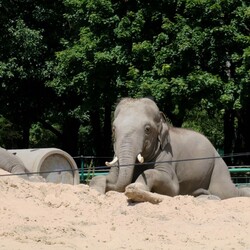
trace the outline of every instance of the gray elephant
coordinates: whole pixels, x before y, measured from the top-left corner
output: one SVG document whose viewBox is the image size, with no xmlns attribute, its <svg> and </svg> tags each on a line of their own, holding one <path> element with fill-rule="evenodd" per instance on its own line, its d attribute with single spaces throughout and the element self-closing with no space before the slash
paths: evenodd
<svg viewBox="0 0 250 250">
<path fill-rule="evenodd" d="M 24 165 L 17 157 L 10 153 L 6 150 L 5 149 L 0 147 L 0 168 L 4 170 L 13 174 L 23 174 L 27 177 L 26 173 L 28 172 L 25 167 Z"/>
<path fill-rule="evenodd" d="M 128 98 L 124 98 L 119 103 L 116 108 L 114 115 L 113 128 L 113 143 L 115 156 L 112 162 L 106 162 L 111 168 L 108 175 L 95 177 L 90 181 L 90 186 L 102 193 L 112 190 L 121 192 L 125 192 L 128 198 L 135 201 L 148 201 L 153 203 L 157 203 L 161 201 L 159 194 L 171 196 L 182 195 L 191 195 L 195 196 L 206 195 L 214 195 L 222 199 L 240 196 L 250 196 L 250 189 L 246 188 L 237 189 L 232 182 L 229 171 L 224 161 L 219 155 L 209 140 L 201 134 L 194 131 L 171 126 L 166 120 L 162 112 L 160 112 L 155 102 L 147 98 L 136 99 Z M 195 160 L 181 161 L 186 159 L 197 159 Z"/>
<path fill-rule="evenodd" d="M 3 148 L 0 147 L 0 169 L 2 169 L 12 174 L 15 174 L 21 177 L 26 180 L 28 180 L 34 182 L 45 182 L 44 178 L 41 176 L 35 175 L 31 175 L 31 176 L 28 174 L 29 172 L 26 168 L 21 160 L 17 157 Z"/>
</svg>

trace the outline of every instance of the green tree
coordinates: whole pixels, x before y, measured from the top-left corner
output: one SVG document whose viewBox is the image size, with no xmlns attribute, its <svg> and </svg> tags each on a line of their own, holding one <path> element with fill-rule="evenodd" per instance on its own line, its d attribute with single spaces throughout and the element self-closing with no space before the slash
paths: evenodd
<svg viewBox="0 0 250 250">
<path fill-rule="evenodd" d="M 52 112 L 57 113 L 52 107 L 57 106 L 59 102 L 52 89 L 47 88 L 44 83 L 50 76 L 47 67 L 47 61 L 54 57 L 54 51 L 60 49 L 60 38 L 65 35 L 65 31 L 66 23 L 63 17 L 64 9 L 64 5 L 59 1 L 50 2 L 46 1 L 27 0 L 22 2 L 10 1 L 2 1 L 0 7 L 0 28 L 1 32 L 0 45 L 0 75 L 1 83 L 0 88 L 1 92 L 0 103 L 1 104 L 0 113 L 12 122 L 22 127 L 22 136 L 23 140 L 19 147 L 29 147 L 29 134 L 32 124 L 38 121 L 50 128 L 53 128 L 46 123 L 47 118 Z M 61 134 L 58 131 L 57 135 Z"/>
<path fill-rule="evenodd" d="M 82 0 L 46 1 L 26 0 L 21 2 L 2 1 L 0 8 L 0 25 L 1 35 L 0 52 L 1 105 L 0 114 L 15 124 L 22 125 L 24 145 L 28 144 L 28 138 L 37 143 L 47 142 L 39 137 L 39 133 L 51 137 L 43 129 L 48 129 L 56 135 L 58 145 L 72 154 L 79 153 L 78 148 L 87 153 L 93 153 L 97 155 L 111 155 L 111 127 L 112 109 L 117 99 L 126 96 L 136 97 L 153 96 L 160 107 L 167 115 L 175 126 L 190 125 L 205 133 L 213 140 L 218 140 L 216 145 L 221 146 L 221 128 L 224 128 L 225 152 L 250 151 L 250 140 L 248 131 L 249 87 L 249 68 L 250 50 L 249 27 L 250 14 L 248 1 L 238 0 L 211 0 L 140 1 Z M 79 147 L 79 142 L 86 144 Z"/>
<path fill-rule="evenodd" d="M 128 2 L 127 14 L 122 19 L 126 25 L 126 30 L 136 30 L 136 32 L 125 32 L 130 36 L 131 44 L 131 63 L 126 81 L 129 94 L 135 96 L 153 95 L 162 108 L 176 125 L 181 126 L 188 112 L 200 106 L 212 115 L 216 116 L 222 112 L 224 115 L 225 153 L 241 150 L 250 150 L 245 141 L 241 148 L 235 142 L 235 133 L 246 130 L 240 121 L 246 121 L 246 105 L 249 99 L 245 94 L 249 80 L 249 65 L 246 64 L 248 56 L 249 40 L 249 8 L 246 1 L 225 1 L 217 0 L 211 1 L 181 0 L 172 2 L 156 1 L 154 5 L 149 6 L 147 1 L 141 2 L 137 1 L 132 7 Z M 245 133 L 244 137 L 249 138 Z M 237 118 L 238 126 L 235 121 Z"/>
<path fill-rule="evenodd" d="M 54 89 L 59 97 L 65 100 L 64 104 L 66 108 L 63 110 L 71 114 L 72 118 L 79 119 L 86 126 L 86 122 L 90 123 L 92 127 L 92 132 L 88 141 L 90 147 L 95 146 L 94 154 L 101 155 L 110 154 L 111 144 L 111 109 L 117 98 L 116 80 L 119 74 L 119 59 L 119 55 L 123 53 L 120 47 L 116 45 L 114 31 L 118 18 L 114 11 L 111 1 L 64 1 L 68 9 L 66 16 L 68 21 L 72 29 L 79 29 L 79 33 L 74 32 L 74 36 L 69 39 L 62 40 L 65 49 L 57 53 L 56 62 L 53 70 L 55 74 L 53 81 L 49 81 L 47 85 Z"/>
<path fill-rule="evenodd" d="M 17 127 L 19 126 L 16 126 L 8 120 L 2 116 L 0 114 L 0 147 L 7 148 L 18 148 L 22 139 L 21 133 L 20 132 L 20 128 Z"/>
</svg>

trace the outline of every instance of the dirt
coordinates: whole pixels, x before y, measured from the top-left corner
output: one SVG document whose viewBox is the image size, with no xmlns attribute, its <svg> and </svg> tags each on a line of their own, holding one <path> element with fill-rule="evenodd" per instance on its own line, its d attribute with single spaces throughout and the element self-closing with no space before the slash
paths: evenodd
<svg viewBox="0 0 250 250">
<path fill-rule="evenodd" d="M 234 198 L 226 200 L 210 200 L 185 196 L 177 196 L 173 198 L 165 196 L 160 204 L 152 204 L 147 202 L 135 203 L 130 203 L 123 193 L 112 192 L 102 195 L 91 189 L 86 185 L 73 186 L 64 184 L 38 183 L 29 182 L 15 176 L 0 177 L 0 193 L 1 197 L 0 210 L 1 219 L 0 234 L 0 249 L 16 250 L 39 249 L 54 250 L 81 249 L 106 249 L 110 250 L 129 249 L 135 250 L 146 249 L 244 249 L 250 249 L 250 239 L 249 235 L 250 227 L 250 198 Z M 5 172 L 1 170 L 0 175 Z"/>
</svg>

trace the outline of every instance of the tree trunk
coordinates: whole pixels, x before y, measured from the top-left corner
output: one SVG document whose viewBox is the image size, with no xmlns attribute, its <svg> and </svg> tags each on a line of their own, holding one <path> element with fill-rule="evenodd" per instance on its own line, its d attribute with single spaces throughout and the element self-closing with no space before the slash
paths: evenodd
<svg viewBox="0 0 250 250">
<path fill-rule="evenodd" d="M 249 126 L 250 118 L 247 109 L 244 109 L 237 113 L 238 122 L 237 135 L 235 151 L 239 153 L 243 153 L 250 152 L 250 139 Z M 240 156 L 242 157 L 237 157 L 237 164 L 242 165 L 246 165 L 250 164 L 250 157 L 248 156 Z"/>
<path fill-rule="evenodd" d="M 93 146 L 93 150 L 94 150 L 93 154 L 97 156 L 101 156 L 103 155 L 102 152 L 103 139 L 101 131 L 101 125 L 99 108 L 97 107 L 94 107 L 90 113 L 90 120 L 93 131 L 92 130 Z"/>
<path fill-rule="evenodd" d="M 31 126 L 30 123 L 24 123 L 23 126 L 22 137 L 21 148 L 29 148 L 29 135 Z"/>
<path fill-rule="evenodd" d="M 104 137 L 103 152 L 103 156 L 111 156 L 112 154 L 112 139 L 111 116 L 111 107 L 112 105 L 108 102 L 105 107 L 104 127 L 104 132 L 103 130 Z"/>
<path fill-rule="evenodd" d="M 64 122 L 63 126 L 62 139 L 61 137 L 62 145 L 62 149 L 64 150 L 72 156 L 77 156 L 79 152 L 78 151 L 78 134 L 80 125 L 80 121 L 77 119 L 69 117 L 67 117 Z"/>
<path fill-rule="evenodd" d="M 242 126 L 243 124 L 243 135 L 245 143 L 245 147 L 243 149 L 242 147 L 242 152 L 250 152 L 250 137 L 249 126 L 250 122 L 249 109 L 245 109 L 243 122 Z M 250 164 L 250 157 L 249 155 L 245 157 L 244 156 L 243 164 L 248 165 Z"/>
<path fill-rule="evenodd" d="M 234 115 L 232 110 L 226 110 L 224 116 L 224 154 L 229 154 L 233 153 L 234 149 Z M 226 158 L 224 159 L 227 164 L 228 165 L 232 165 L 234 161 L 230 158 Z"/>
</svg>

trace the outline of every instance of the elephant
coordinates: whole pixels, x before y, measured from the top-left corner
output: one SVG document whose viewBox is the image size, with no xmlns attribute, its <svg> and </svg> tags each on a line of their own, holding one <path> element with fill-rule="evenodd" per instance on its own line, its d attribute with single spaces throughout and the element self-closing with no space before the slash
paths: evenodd
<svg viewBox="0 0 250 250">
<path fill-rule="evenodd" d="M 2 169 L 12 174 L 15 174 L 21 177 L 26 180 L 33 182 L 45 182 L 44 178 L 42 176 L 32 175 L 30 176 L 28 171 L 21 160 L 17 157 L 5 149 L 1 147 L 0 148 L 0 169 Z"/>
<path fill-rule="evenodd" d="M 207 196 L 211 195 L 221 199 L 225 199 L 233 197 L 244 196 L 250 197 L 250 188 L 237 188 L 232 181 L 227 165 L 218 153 L 210 141 L 202 134 L 189 129 L 179 128 L 175 127 L 168 122 L 163 112 L 161 112 L 156 104 L 152 99 L 146 98 L 123 98 L 118 104 L 115 109 L 112 129 L 113 137 L 114 159 L 110 162 L 106 162 L 106 165 L 110 166 L 110 170 L 107 176 L 96 176 L 90 182 L 90 186 L 103 194 L 111 190 L 125 193 L 129 200 L 138 201 L 148 201 L 152 203 L 159 203 L 164 195 L 173 197 L 178 195 Z"/>
<path fill-rule="evenodd" d="M 5 149 L 0 147 L 0 168 L 4 170 L 13 174 L 23 174 L 23 176 L 27 176 L 28 175 L 24 174 L 28 172 L 25 167 L 23 163 L 15 156 L 9 152 Z"/>
</svg>

